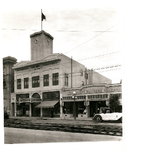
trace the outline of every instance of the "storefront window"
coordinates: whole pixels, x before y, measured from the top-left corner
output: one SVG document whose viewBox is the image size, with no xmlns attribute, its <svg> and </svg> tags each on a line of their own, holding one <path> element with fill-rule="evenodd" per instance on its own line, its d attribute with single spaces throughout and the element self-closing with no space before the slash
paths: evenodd
<svg viewBox="0 0 150 150">
<path fill-rule="evenodd" d="M 84 102 L 78 102 L 78 114 L 84 114 L 85 113 L 85 109 L 86 109 L 84 105 Z"/>
<path fill-rule="evenodd" d="M 64 103 L 63 112 L 65 114 L 73 114 L 73 103 L 71 102 L 66 102 Z"/>
</svg>

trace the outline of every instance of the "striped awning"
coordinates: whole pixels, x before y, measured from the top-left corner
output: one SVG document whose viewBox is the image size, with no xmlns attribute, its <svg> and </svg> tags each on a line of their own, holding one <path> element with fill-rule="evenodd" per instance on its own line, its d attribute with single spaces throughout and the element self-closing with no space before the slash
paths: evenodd
<svg viewBox="0 0 150 150">
<path fill-rule="evenodd" d="M 38 105 L 35 107 L 39 108 L 54 108 L 54 106 L 60 101 L 43 101 Z"/>
</svg>

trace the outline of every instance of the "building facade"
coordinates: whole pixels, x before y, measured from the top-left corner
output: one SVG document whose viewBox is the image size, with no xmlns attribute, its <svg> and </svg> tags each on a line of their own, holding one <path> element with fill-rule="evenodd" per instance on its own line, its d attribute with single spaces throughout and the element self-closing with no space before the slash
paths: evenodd
<svg viewBox="0 0 150 150">
<path fill-rule="evenodd" d="M 120 105 L 118 111 L 121 112 L 122 110 L 122 85 L 120 84 L 102 84 L 98 85 L 89 85 L 78 88 L 63 89 L 61 92 L 61 100 L 60 104 L 61 108 L 61 117 L 63 118 L 67 118 L 74 117 L 74 108 L 75 110 L 76 116 L 76 117 L 81 118 L 86 118 L 93 117 L 95 113 L 101 113 L 103 108 L 109 107 L 109 101 L 110 95 L 115 94 L 117 94 L 119 97 Z M 75 102 L 75 108 L 73 106 Z M 75 91 L 75 95 L 73 94 Z"/>
<path fill-rule="evenodd" d="M 10 115 L 12 115 L 13 111 L 11 108 L 12 108 L 11 105 L 11 93 L 14 92 L 14 73 L 13 68 L 12 70 L 13 65 L 17 63 L 17 59 L 13 57 L 8 56 L 8 57 L 3 58 L 3 101 L 4 111 L 5 111 Z"/>
<path fill-rule="evenodd" d="M 11 94 L 11 101 L 14 112 L 14 116 L 40 116 L 51 117 L 49 116 L 58 117 L 63 117 L 63 109 L 61 105 L 62 93 L 65 89 L 80 88 L 89 85 L 93 85 L 94 81 L 98 84 L 105 82 L 111 85 L 111 80 L 103 76 L 92 70 L 87 69 L 85 66 L 74 60 L 68 57 L 63 54 L 55 53 L 53 55 L 53 37 L 48 33 L 44 31 L 40 31 L 30 35 L 31 43 L 31 61 L 22 61 L 13 66 L 14 72 L 14 86 L 15 92 Z"/>
</svg>

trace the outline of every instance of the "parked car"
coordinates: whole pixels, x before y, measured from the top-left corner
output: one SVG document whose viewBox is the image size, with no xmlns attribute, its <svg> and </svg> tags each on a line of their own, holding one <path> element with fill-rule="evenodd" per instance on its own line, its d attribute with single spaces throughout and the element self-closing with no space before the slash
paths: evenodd
<svg viewBox="0 0 150 150">
<path fill-rule="evenodd" d="M 103 112 L 99 114 L 95 114 L 93 118 L 93 120 L 98 121 L 96 122 L 109 121 L 118 121 L 122 122 L 122 116 L 123 118 L 122 113 L 118 112 L 111 112 L 113 111 L 109 108 L 108 108 L 104 110 L 103 111 Z"/>
</svg>

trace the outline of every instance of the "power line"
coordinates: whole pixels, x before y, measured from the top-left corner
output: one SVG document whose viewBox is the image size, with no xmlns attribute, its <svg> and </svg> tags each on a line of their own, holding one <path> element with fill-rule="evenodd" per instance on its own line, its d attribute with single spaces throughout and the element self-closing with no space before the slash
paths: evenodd
<svg viewBox="0 0 150 150">
<path fill-rule="evenodd" d="M 116 53 L 120 53 L 122 51 L 114 51 L 114 52 L 102 54 L 101 55 L 97 55 L 90 57 L 85 58 L 77 60 L 73 60 L 76 61 L 78 61 L 76 62 L 90 59 L 101 57 L 105 57 L 116 54 Z M 67 64 L 72 62 L 70 61 L 66 62 L 59 64 L 62 65 Z M 44 58 L 44 59 L 50 56 L 51 55 L 47 56 Z M 67 57 L 68 57 L 68 56 L 67 55 Z"/>
<path fill-rule="evenodd" d="M 105 57 L 106 56 L 115 54 L 120 52 L 122 51 L 117 51 L 115 52 L 114 52 L 103 54 L 90 57 L 86 58 L 84 58 L 76 61 L 88 60 L 86 59 L 91 59 L 99 57 Z"/>
<path fill-rule="evenodd" d="M 93 71 L 96 70 L 102 70 L 102 72 L 112 71 L 121 69 L 121 67 L 120 69 L 121 65 L 115 65 L 113 66 L 107 66 L 105 67 L 92 69 Z M 74 73 L 74 77 L 77 76 L 81 76 L 81 70 L 77 70 L 77 71 L 72 72 L 73 75 Z M 66 72 L 62 74 L 59 74 L 59 77 L 64 77 L 65 74 L 69 74 L 67 75 L 71 74 L 71 72 Z M 88 71 L 82 70 L 82 71 L 84 74 L 87 73 L 88 73 Z M 97 72 L 93 72 L 93 74 L 97 74 Z M 111 70 L 106 70 L 106 71 L 103 69 L 109 69 Z M 49 78 L 52 78 L 52 76 L 49 76 Z M 43 79 L 43 77 L 41 77 L 39 78 Z M 115 68 L 115 69 L 114 70 L 114 68 Z M 89 74 L 90 74 L 90 73 L 89 72 Z M 75 76 L 75 74 L 76 74 L 76 75 Z M 83 76 L 84 76 L 85 75 L 83 75 Z"/>
<path fill-rule="evenodd" d="M 70 50 L 65 53 L 64 54 L 68 53 L 73 50 L 83 45 L 92 40 L 98 36 L 106 32 L 112 28 L 118 25 L 119 24 L 121 23 L 119 23 L 115 25 L 107 29 L 108 30 L 103 31 L 99 34 L 95 36 L 81 44 Z"/>
<path fill-rule="evenodd" d="M 57 32 L 105 32 L 102 30 L 85 30 L 87 31 L 79 30 L 71 30 L 57 29 L 50 29 Z M 21 28 L 23 29 L 19 28 L 21 29 L 15 28 L 2 28 L 2 30 L 21 30 L 19 31 L 26 30 L 30 31 L 28 30 L 33 31 L 38 31 L 38 29 L 27 29 L 23 28 L 25 29 Z M 120 31 L 104 31 L 110 33 L 118 32 Z M 44 30 L 47 31 L 51 31 L 49 30 Z"/>
</svg>

